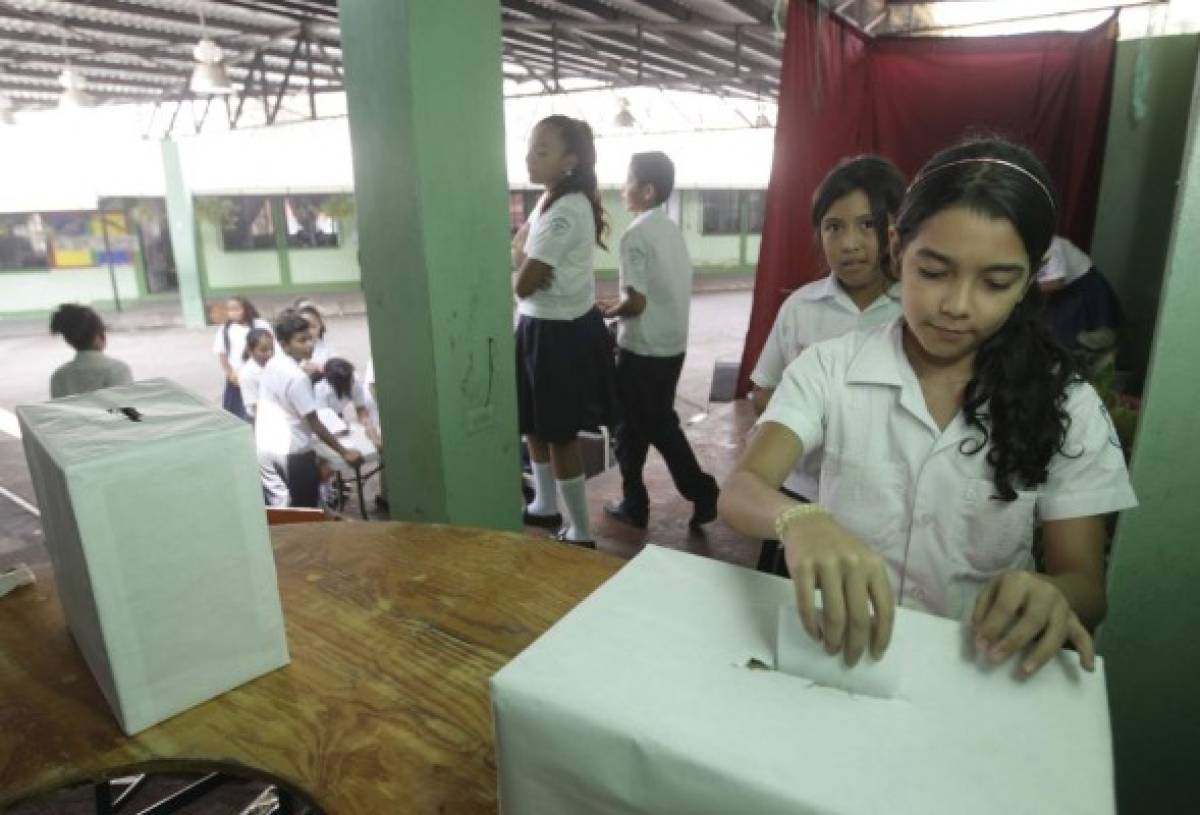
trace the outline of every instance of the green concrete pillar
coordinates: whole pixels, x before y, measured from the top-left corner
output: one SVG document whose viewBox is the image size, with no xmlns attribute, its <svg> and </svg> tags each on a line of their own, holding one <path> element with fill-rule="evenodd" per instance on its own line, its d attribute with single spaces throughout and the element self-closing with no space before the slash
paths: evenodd
<svg viewBox="0 0 1200 815">
<path fill-rule="evenodd" d="M 166 206 L 175 264 L 178 279 L 181 308 L 185 325 L 190 328 L 199 328 L 206 325 L 206 312 L 200 278 L 194 209 L 192 195 L 185 182 L 177 143 L 169 139 L 161 141 L 161 149 L 166 189 Z"/>
<path fill-rule="evenodd" d="M 520 505 L 507 193 L 503 124 L 499 0 L 343 0 L 340 13 L 359 226 L 359 248 L 381 412 L 392 518 L 516 529 L 520 523 Z"/>
<path fill-rule="evenodd" d="M 1200 344 L 1200 272 L 1195 259 L 1200 256 L 1200 76 L 1193 89 L 1189 131 L 1184 156 L 1148 380 L 1131 470 L 1140 506 L 1122 517 L 1110 567 L 1109 608 L 1099 643 L 1106 662 L 1114 735 L 1118 796 L 1121 813 L 1160 813 L 1194 811 L 1196 804 L 1197 738 L 1200 733 L 1200 610 L 1200 500 L 1200 389 L 1196 351 Z"/>
</svg>

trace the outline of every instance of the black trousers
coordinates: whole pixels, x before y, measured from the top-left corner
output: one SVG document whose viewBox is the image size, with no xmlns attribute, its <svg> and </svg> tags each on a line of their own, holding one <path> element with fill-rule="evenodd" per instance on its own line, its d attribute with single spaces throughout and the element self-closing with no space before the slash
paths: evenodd
<svg viewBox="0 0 1200 815">
<path fill-rule="evenodd" d="M 617 388 L 622 404 L 623 416 L 616 429 L 616 453 L 623 481 L 623 497 L 626 510 L 635 514 L 648 513 L 649 497 L 643 478 L 643 469 L 649 448 L 652 444 L 663 457 L 677 490 L 687 500 L 697 502 L 714 500 L 718 490 L 716 480 L 702 470 L 682 430 L 674 405 L 676 389 L 684 361 L 684 355 L 669 357 L 648 357 L 620 349 L 616 360 Z"/>
<path fill-rule="evenodd" d="M 316 508 L 319 504 L 319 488 L 320 480 L 315 451 L 287 455 L 286 481 L 291 497 L 291 506 Z"/>
</svg>

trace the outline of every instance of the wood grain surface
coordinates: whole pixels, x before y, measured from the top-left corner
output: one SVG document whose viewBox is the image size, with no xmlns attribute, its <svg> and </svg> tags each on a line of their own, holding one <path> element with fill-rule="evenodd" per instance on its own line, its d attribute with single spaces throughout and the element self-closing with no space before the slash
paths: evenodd
<svg viewBox="0 0 1200 815">
<path fill-rule="evenodd" d="M 213 761 L 259 769 L 301 789 L 331 815 L 496 812 L 496 781 L 488 678 L 621 567 L 622 561 L 578 548 L 507 533 L 444 526 L 392 523 L 319 523 L 271 528 L 292 664 L 132 737 L 123 736 L 65 627 L 51 574 L 40 574 L 38 584 L 0 600 L 0 806 L 66 784 L 108 776 L 129 765 Z"/>
</svg>

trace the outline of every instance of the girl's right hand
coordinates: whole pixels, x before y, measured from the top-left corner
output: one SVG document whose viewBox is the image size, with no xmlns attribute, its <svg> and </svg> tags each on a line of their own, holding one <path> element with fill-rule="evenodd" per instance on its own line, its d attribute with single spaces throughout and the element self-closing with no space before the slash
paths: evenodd
<svg viewBox="0 0 1200 815">
<path fill-rule="evenodd" d="M 798 518 L 788 525 L 783 541 L 787 563 L 796 591 L 799 613 L 806 632 L 815 640 L 823 642 L 828 654 L 843 653 L 847 666 L 856 665 L 869 643 L 873 659 L 881 658 L 890 641 L 894 621 L 895 603 L 883 559 L 827 514 L 814 514 Z M 816 608 L 816 591 L 821 590 L 822 609 Z"/>
<path fill-rule="evenodd" d="M 238 377 L 236 372 L 231 370 L 226 374 L 227 382 L 231 385 L 237 386 L 239 383 Z"/>
</svg>

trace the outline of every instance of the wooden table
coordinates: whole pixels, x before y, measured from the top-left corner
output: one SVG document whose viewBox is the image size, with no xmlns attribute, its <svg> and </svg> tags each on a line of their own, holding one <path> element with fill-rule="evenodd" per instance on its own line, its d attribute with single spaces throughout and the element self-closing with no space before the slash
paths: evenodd
<svg viewBox="0 0 1200 815">
<path fill-rule="evenodd" d="M 51 574 L 39 574 L 39 583 L 0 600 L 0 805 L 64 785 L 118 774 L 121 768 L 146 763 L 185 767 L 189 761 L 211 761 L 257 768 L 304 791 L 330 815 L 387 815 L 411 812 L 496 812 L 496 777 L 488 678 L 621 567 L 622 561 L 578 548 L 507 533 L 431 525 L 346 522 L 276 527 L 272 533 L 292 664 L 130 738 L 122 734 L 65 627 Z"/>
</svg>

